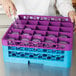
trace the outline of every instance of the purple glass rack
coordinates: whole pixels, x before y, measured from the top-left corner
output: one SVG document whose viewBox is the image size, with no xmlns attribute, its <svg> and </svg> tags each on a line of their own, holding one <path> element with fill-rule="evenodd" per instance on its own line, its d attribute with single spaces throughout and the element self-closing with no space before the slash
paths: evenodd
<svg viewBox="0 0 76 76">
<path fill-rule="evenodd" d="M 6 46 L 14 46 L 25 47 L 36 48 L 51 49 L 62 50 L 67 51 L 65 50 L 69 51 L 72 50 L 73 40 L 73 23 L 71 23 L 71 20 L 67 17 L 62 17 L 46 16 L 30 15 L 19 15 L 19 19 L 18 19 L 13 23 L 12 23 L 10 27 L 6 33 L 3 37 L 2 40 L 2 44 Z M 35 39 L 39 39 L 38 40 L 34 42 L 33 40 Z M 24 43 L 26 42 L 23 41 L 25 41 L 29 44 L 28 45 Z M 36 45 L 33 44 L 38 44 Z M 26 40 L 24 40 L 25 38 Z M 15 24 L 16 23 L 18 24 Z"/>
</svg>

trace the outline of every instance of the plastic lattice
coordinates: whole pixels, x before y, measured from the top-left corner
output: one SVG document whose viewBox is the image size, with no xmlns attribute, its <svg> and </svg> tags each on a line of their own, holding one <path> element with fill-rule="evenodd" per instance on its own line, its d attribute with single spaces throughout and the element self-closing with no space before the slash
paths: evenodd
<svg viewBox="0 0 76 76">
<path fill-rule="evenodd" d="M 53 49 L 64 50 L 72 50 L 72 41 L 73 37 L 72 39 L 73 35 L 73 25 L 70 20 L 69 18 L 59 17 L 43 16 L 33 16 L 21 15 L 20 14 L 19 19 L 16 20 L 11 26 L 3 38 L 3 45 L 7 45 L 22 46 L 35 47 L 46 48 L 51 49 L 55 48 Z M 6 39 L 6 43 L 5 41 Z"/>
<path fill-rule="evenodd" d="M 44 16 L 28 15 L 19 15 L 19 18 L 14 22 L 13 22 L 3 37 L 2 40 L 3 49 L 4 59 L 7 62 L 16 62 L 21 63 L 19 62 L 25 63 L 24 60 L 27 62 L 29 61 L 32 62 L 36 63 L 34 62 L 45 64 L 53 66 L 64 67 L 69 67 L 71 64 L 72 49 L 73 41 L 73 23 L 71 23 L 71 20 L 67 17 L 60 17 L 48 16 Z M 38 59 L 38 62 L 37 61 Z"/>
</svg>

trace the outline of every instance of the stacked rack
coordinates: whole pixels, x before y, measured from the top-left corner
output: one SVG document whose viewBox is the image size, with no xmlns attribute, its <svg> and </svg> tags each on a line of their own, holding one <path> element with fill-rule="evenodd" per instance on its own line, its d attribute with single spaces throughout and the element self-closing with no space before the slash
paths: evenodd
<svg viewBox="0 0 76 76">
<path fill-rule="evenodd" d="M 3 48 L 4 60 L 6 62 L 23 63 L 29 63 L 27 62 L 34 63 L 40 63 L 45 65 L 61 67 L 70 67 L 71 63 L 72 50 L 73 40 L 73 25 L 70 20 L 69 18 L 65 17 L 61 17 L 45 16 L 23 15 L 19 15 L 19 17 L 9 28 L 5 35 L 3 36 L 2 41 Z"/>
</svg>

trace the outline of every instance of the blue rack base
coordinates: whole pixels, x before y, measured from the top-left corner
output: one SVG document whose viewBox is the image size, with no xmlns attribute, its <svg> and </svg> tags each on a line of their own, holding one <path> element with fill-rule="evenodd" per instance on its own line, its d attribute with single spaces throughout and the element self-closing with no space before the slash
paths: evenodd
<svg viewBox="0 0 76 76">
<path fill-rule="evenodd" d="M 3 49 L 4 62 L 19 63 L 23 63 L 28 64 L 28 62 L 32 63 L 36 63 L 50 66 L 59 67 L 69 68 L 71 65 L 72 51 L 73 50 L 67 51 L 56 50 L 52 49 L 54 50 L 44 49 L 31 48 L 23 47 L 17 47 L 7 46 L 3 46 L 2 45 Z"/>
</svg>

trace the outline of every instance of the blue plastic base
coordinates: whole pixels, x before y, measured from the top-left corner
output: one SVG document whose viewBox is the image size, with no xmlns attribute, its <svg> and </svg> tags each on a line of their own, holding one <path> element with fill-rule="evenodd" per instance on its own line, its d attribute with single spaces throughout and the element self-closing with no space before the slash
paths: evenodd
<svg viewBox="0 0 76 76">
<path fill-rule="evenodd" d="M 55 50 L 41 49 L 33 48 L 19 47 L 6 46 L 2 46 L 3 48 L 3 52 L 4 60 L 5 62 L 20 63 L 24 63 L 28 64 L 28 62 L 33 63 L 37 63 L 45 65 L 59 67 L 63 67 L 67 68 L 71 66 L 71 61 L 72 53 L 72 49 L 71 51 L 67 51 Z"/>
</svg>

